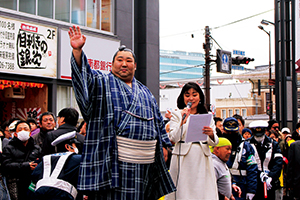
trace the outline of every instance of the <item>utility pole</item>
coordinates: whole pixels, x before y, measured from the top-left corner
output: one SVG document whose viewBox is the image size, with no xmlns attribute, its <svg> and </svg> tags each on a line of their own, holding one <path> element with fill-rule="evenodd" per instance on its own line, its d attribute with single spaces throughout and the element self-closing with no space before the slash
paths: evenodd
<svg viewBox="0 0 300 200">
<path fill-rule="evenodd" d="M 210 110 L 210 61 L 211 63 L 210 54 L 211 47 L 210 38 L 210 33 L 209 26 L 206 26 L 205 29 L 205 43 L 203 44 L 203 48 L 205 51 L 205 74 L 204 78 L 205 82 L 205 100 L 207 109 Z"/>
</svg>

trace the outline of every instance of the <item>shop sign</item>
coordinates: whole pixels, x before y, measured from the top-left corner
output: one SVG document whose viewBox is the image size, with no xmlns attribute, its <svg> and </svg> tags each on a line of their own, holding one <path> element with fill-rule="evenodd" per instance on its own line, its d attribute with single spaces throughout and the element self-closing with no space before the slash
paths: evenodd
<svg viewBox="0 0 300 200">
<path fill-rule="evenodd" d="M 42 77 L 56 78 L 57 48 L 57 29 L 55 28 L 38 24 L 6 18 L 0 17 L 0 72 L 26 75 L 30 75 Z"/>
<path fill-rule="evenodd" d="M 82 33 L 86 36 L 86 42 L 83 48 L 83 50 L 87 57 L 87 59 L 91 69 L 98 70 L 102 71 L 103 73 L 107 73 L 111 71 L 112 63 L 112 58 L 114 54 L 120 46 L 120 40 L 116 39 L 107 38 L 101 37 L 97 37 Z M 61 61 L 59 70 L 61 79 L 71 79 L 71 69 L 70 60 L 72 52 L 72 49 L 70 45 L 70 41 L 68 31 L 64 30 L 60 30 L 61 45 L 60 50 Z"/>
</svg>

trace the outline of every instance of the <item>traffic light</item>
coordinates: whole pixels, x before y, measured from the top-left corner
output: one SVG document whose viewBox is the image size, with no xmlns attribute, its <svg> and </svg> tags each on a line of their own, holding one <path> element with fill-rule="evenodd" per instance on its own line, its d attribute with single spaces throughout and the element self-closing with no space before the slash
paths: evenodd
<svg viewBox="0 0 300 200">
<path fill-rule="evenodd" d="M 271 104 L 269 103 L 267 103 L 266 110 L 266 114 L 269 115 L 271 114 Z"/>
<path fill-rule="evenodd" d="M 245 64 L 249 64 L 249 62 L 254 61 L 254 58 L 245 57 L 239 56 L 235 56 L 237 57 L 232 57 L 232 64 L 236 65 Z"/>
</svg>

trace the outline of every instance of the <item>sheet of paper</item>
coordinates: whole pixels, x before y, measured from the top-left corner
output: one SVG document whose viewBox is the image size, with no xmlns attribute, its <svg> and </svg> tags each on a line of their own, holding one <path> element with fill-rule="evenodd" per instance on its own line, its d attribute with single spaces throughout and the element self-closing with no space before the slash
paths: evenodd
<svg viewBox="0 0 300 200">
<path fill-rule="evenodd" d="M 202 130 L 204 126 L 210 126 L 211 121 L 212 117 L 212 114 L 198 114 L 196 115 L 191 115 L 190 114 L 189 119 L 190 117 L 187 132 L 187 134 L 185 142 L 193 142 L 202 141 L 206 141 L 208 136 L 204 134 Z"/>
</svg>

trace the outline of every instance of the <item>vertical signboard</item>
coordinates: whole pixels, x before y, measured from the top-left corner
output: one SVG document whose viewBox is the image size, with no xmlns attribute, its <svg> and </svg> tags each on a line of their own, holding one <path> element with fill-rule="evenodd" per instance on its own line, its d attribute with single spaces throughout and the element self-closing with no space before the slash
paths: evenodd
<svg viewBox="0 0 300 200">
<path fill-rule="evenodd" d="M 44 77 L 56 78 L 57 56 L 57 29 L 52 27 L 7 18 L 0 17 L 0 72 L 26 75 L 30 75 Z"/>
</svg>

